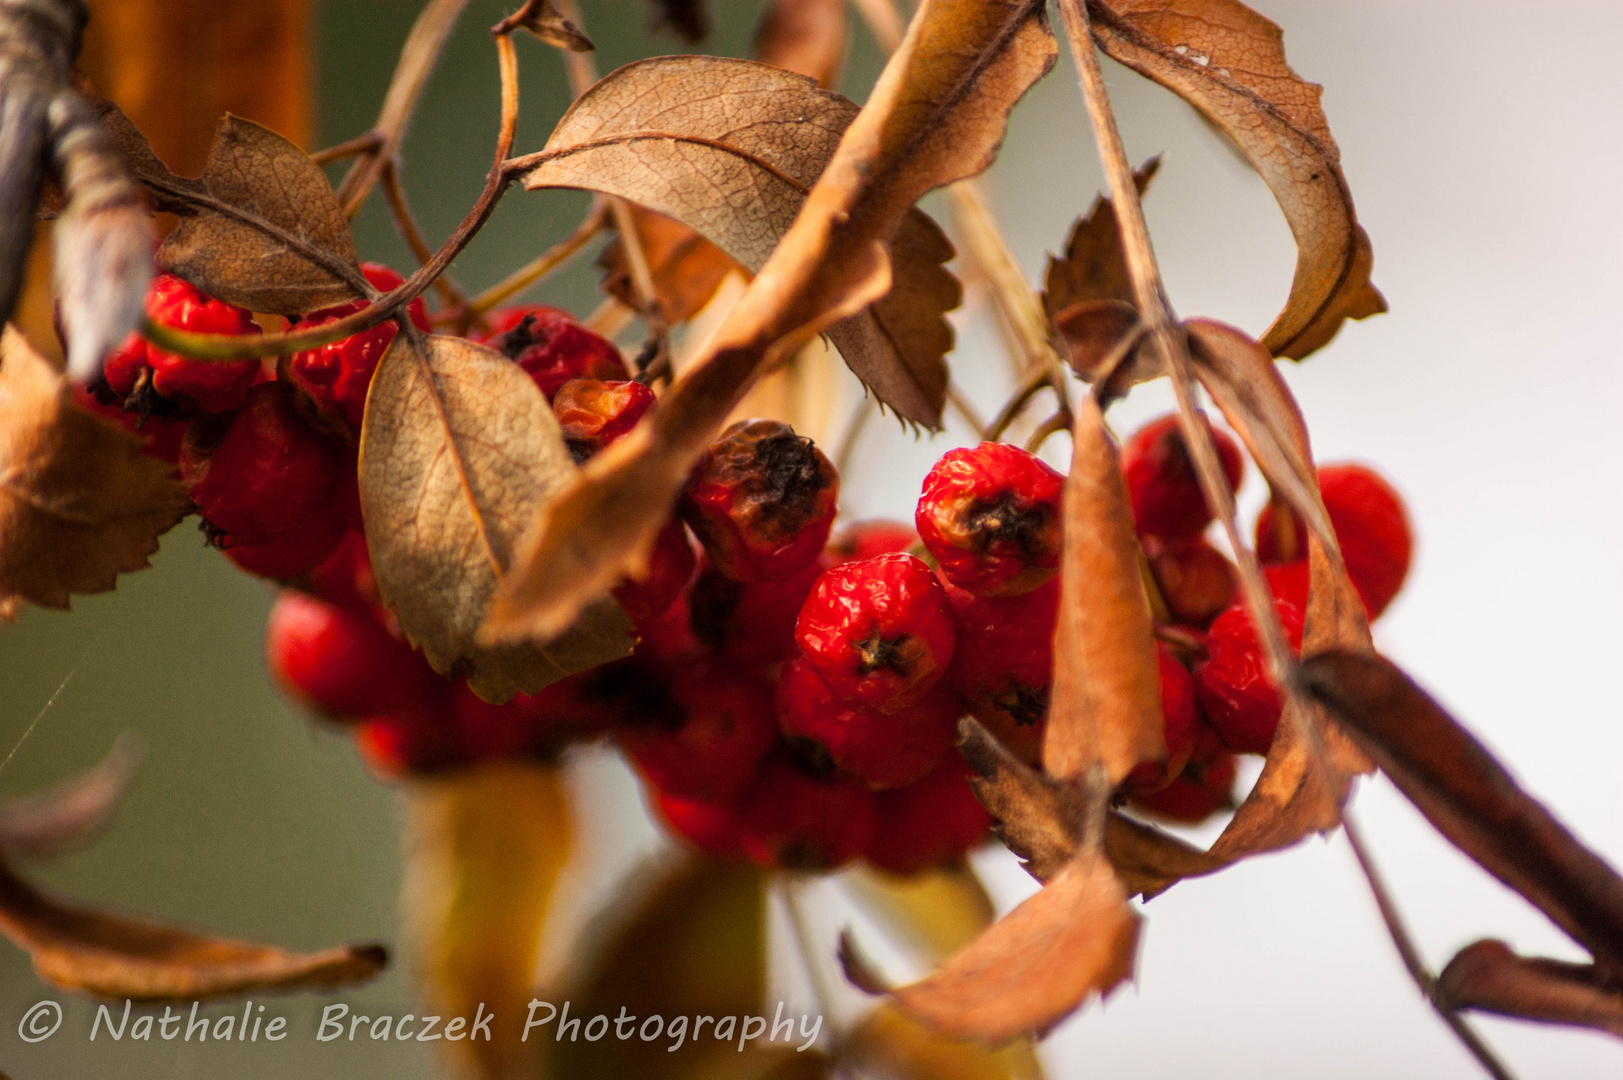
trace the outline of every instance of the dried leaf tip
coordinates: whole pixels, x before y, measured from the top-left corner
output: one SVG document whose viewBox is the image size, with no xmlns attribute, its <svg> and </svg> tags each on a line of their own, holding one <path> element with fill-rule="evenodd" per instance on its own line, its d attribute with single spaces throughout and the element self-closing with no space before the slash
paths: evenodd
<svg viewBox="0 0 1623 1080">
<path fill-rule="evenodd" d="M 596 48 L 591 40 L 570 20 L 557 10 L 552 0 L 528 0 L 521 9 L 499 22 L 491 31 L 494 36 L 509 34 L 520 28 L 525 29 L 543 42 L 571 52 L 591 52 Z"/>
</svg>

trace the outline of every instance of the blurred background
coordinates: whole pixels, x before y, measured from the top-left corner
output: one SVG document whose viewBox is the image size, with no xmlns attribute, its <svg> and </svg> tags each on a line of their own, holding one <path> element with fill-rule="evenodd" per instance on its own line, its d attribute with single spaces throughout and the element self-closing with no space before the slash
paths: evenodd
<svg viewBox="0 0 1623 1080">
<path fill-rule="evenodd" d="M 1623 734 L 1616 682 L 1623 642 L 1623 451 L 1614 435 L 1623 382 L 1614 317 L 1623 294 L 1623 218 L 1619 209 L 1622 7 L 1616 4 L 1259 0 L 1253 5 L 1283 26 L 1292 67 L 1319 83 L 1391 314 L 1347 326 L 1332 346 L 1286 374 L 1306 411 L 1320 460 L 1363 459 L 1389 475 L 1408 498 L 1420 545 L 1408 586 L 1377 629 L 1377 644 L 1450 705 L 1583 839 L 1623 865 Z M 273 593 L 206 548 L 189 520 L 166 537 L 153 569 L 124 577 L 114 594 L 77 599 L 72 615 L 31 609 L 0 633 L 0 796 L 28 792 L 90 765 L 127 729 L 143 735 L 148 759 L 112 828 L 89 849 L 25 871 L 49 889 L 84 900 L 299 949 L 397 937 L 400 796 L 365 773 L 342 734 L 316 726 L 277 697 L 262 668 L 262 631 Z M 1337 836 L 1179 886 L 1149 904 L 1137 983 L 1060 1027 L 1042 1048 L 1052 1077 L 1471 1077 L 1479 1073 L 1407 981 L 1343 839 Z M 368 129 L 419 4 L 405 0 L 319 0 L 242 5 L 192 1 L 139 28 L 132 3 L 91 3 L 98 23 L 86 52 L 115 100 L 169 116 L 177 130 L 153 139 L 178 172 L 195 173 L 214 118 L 226 107 L 279 128 L 312 150 Z M 1179 100 L 1107 61 L 1107 76 L 1132 158 L 1166 155 L 1146 208 L 1175 308 L 1261 332 L 1285 297 L 1295 257 L 1290 235 L 1262 182 Z M 279 1047 L 86 1041 L 94 1005 L 36 982 L 23 953 L 0 944 L 0 1067 L 13 1076 L 429 1078 L 435 1065 L 421 1044 L 313 1042 L 317 1014 L 332 999 L 372 1015 L 415 1008 L 401 965 L 357 991 L 277 999 L 295 1034 Z M 1386 782 L 1361 787 L 1356 812 L 1433 967 L 1479 936 L 1501 937 L 1523 952 L 1578 958 L 1562 934 L 1444 844 Z M 1016 111 L 987 189 L 1014 248 L 1034 277 L 1102 184 L 1068 57 Z M 435 75 L 404 147 L 404 180 L 431 243 L 451 230 L 481 186 L 497 121 L 498 85 L 489 28 L 507 7 L 475 0 Z M 546 955 L 558 956 L 621 874 L 658 843 L 629 775 L 609 754 L 584 752 L 570 766 L 582 835 Z M 465 287 L 484 287 L 573 229 L 588 203 L 584 193 L 514 191 L 452 272 Z M 843 489 L 847 516 L 908 516 L 927 467 L 966 431 L 917 442 L 886 421 L 869 425 Z M 1488 1038 L 1522 1077 L 1617 1075 L 1623 1048 L 1600 1036 L 1482 1019 Z M 600 72 L 648 54 L 685 51 L 675 37 L 649 33 L 640 2 L 585 0 Z M 520 41 L 524 95 L 517 149 L 537 149 L 570 99 L 558 56 L 533 41 Z M 1006 390 L 1006 366 L 970 292 L 954 374 L 989 413 Z M 747 56 L 757 0 L 711 0 L 710 52 Z M 408 270 L 412 259 L 375 198 L 355 225 L 361 255 Z M 598 304 L 597 272 L 585 258 L 532 294 L 584 314 Z M 193 75 L 132 70 L 120 49 L 138 33 L 162 34 Z M 24 1046 L 13 1022 L 42 997 L 63 1001 L 68 1021 L 52 1041 Z M 976 861 L 1003 908 L 1036 888 L 1005 852 Z M 1165 387 L 1142 387 L 1110 414 L 1121 433 L 1171 407 Z M 880 67 L 879 53 L 857 27 L 843 90 L 860 101 Z M 1242 494 L 1248 516 L 1265 497 L 1254 470 Z"/>
</svg>

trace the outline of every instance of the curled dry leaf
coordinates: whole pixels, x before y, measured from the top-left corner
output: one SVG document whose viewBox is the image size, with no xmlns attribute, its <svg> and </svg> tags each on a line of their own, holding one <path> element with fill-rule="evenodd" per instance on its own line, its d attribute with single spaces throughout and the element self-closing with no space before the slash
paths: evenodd
<svg viewBox="0 0 1623 1080">
<path fill-rule="evenodd" d="M 212 295 L 252 310 L 292 316 L 366 295 L 347 218 L 323 171 L 289 140 L 253 122 L 229 115 L 220 122 L 205 170 L 197 182 L 176 184 L 136 167 L 137 175 L 149 186 L 190 211 L 157 251 L 159 265 Z"/>
<path fill-rule="evenodd" d="M 22 600 L 52 608 L 68 608 L 70 594 L 106 591 L 115 587 L 117 574 L 144 568 L 158 547 L 158 538 L 183 517 L 190 503 L 170 466 L 140 453 L 141 439 L 73 404 L 61 376 L 31 347 L 17 328 L 7 325 L 0 341 L 0 617 L 12 619 Z"/>
<path fill-rule="evenodd" d="M 1500 940 L 1481 940 L 1462 949 L 1441 972 L 1436 985 L 1437 997 L 1450 1009 L 1473 1009 L 1537 1022 L 1587 1027 L 1623 1038 L 1623 990 L 1618 981 L 1594 965 L 1519 956 Z"/>
<path fill-rule="evenodd" d="M 492 607 L 490 630 L 497 638 L 549 638 L 570 625 L 581 610 L 623 574 L 638 574 L 689 470 L 759 372 L 794 353 L 806 340 L 884 296 L 893 281 L 884 243 L 925 191 L 983 170 L 996 153 L 1009 109 L 1055 61 L 1055 45 L 1039 4 L 1031 0 L 925 0 L 901 49 L 892 56 L 868 103 L 845 131 L 837 150 L 790 229 L 701 356 L 681 374 L 651 419 L 586 464 L 581 482 L 544 509 L 523 548 L 518 571 Z M 795 78 L 769 68 L 775 78 Z"/>
<path fill-rule="evenodd" d="M 1083 809 L 1077 790 L 1035 770 L 1018 759 L 975 719 L 966 717 L 959 722 L 961 752 L 976 775 L 970 779 L 978 797 L 993 818 L 993 830 L 1015 855 L 1025 861 L 1027 870 L 1040 881 L 1047 881 L 1069 862 L 1082 836 Z"/>
<path fill-rule="evenodd" d="M 1502 765 L 1473 736 L 1390 662 L 1372 655 L 1331 650 L 1302 661 L 1303 685 L 1348 729 L 1379 766 L 1440 832 L 1491 874 L 1544 912 L 1553 922 L 1591 952 L 1613 978 L 1623 978 L 1623 878 L 1556 820 L 1544 806 L 1522 791 Z"/>
<path fill-rule="evenodd" d="M 1335 142 L 1320 104 L 1321 88 L 1298 77 L 1286 64 L 1280 27 L 1236 0 L 1088 0 L 1095 40 L 1107 55 L 1172 90 L 1195 107 L 1240 148 L 1274 193 L 1292 230 L 1300 253 L 1288 302 L 1261 341 L 1272 354 L 1301 359 L 1330 341 L 1345 319 L 1366 317 L 1386 310 L 1385 301 L 1370 282 L 1373 257 L 1369 239 L 1357 220 Z"/>
<path fill-rule="evenodd" d="M 544 42 L 566 51 L 589 52 L 595 49 L 593 43 L 576 25 L 557 10 L 552 0 L 528 0 L 521 9 L 498 23 L 492 30 L 492 34 L 503 34 L 522 27 Z"/>
<path fill-rule="evenodd" d="M 751 61 L 693 56 L 655 58 L 626 66 L 597 84 L 566 112 L 525 182 L 527 188 L 579 187 L 615 195 L 686 224 L 752 272 L 759 272 L 788 230 L 858 110 L 852 102 L 817 87 L 806 77 Z M 892 246 L 895 287 L 883 302 L 828 331 L 853 371 L 904 419 L 938 427 L 948 379 L 943 358 L 953 339 L 943 314 L 960 303 L 958 284 L 940 264 L 953 256 L 951 245 L 928 217 L 909 213 Z"/>
<path fill-rule="evenodd" d="M 440 672 L 468 679 L 469 686 L 486 700 L 505 701 L 518 692 L 533 693 L 553 681 L 628 654 L 633 643 L 629 619 L 610 599 L 595 603 L 564 633 L 544 648 L 528 644 L 485 647 L 474 641 L 488 602 L 507 572 L 516 538 L 537 507 L 564 487 L 576 471 L 551 409 L 529 376 L 501 354 L 459 338 L 400 332 L 381 361 L 369 395 L 361 437 L 360 492 L 369 548 L 382 596 L 395 609 L 403 630 Z"/>
<path fill-rule="evenodd" d="M 1044 772 L 1059 780 L 1079 781 L 1096 762 L 1104 765 L 1112 790 L 1141 762 L 1165 757 L 1159 669 L 1150 608 L 1141 573 L 1139 546 L 1123 477 L 1097 402 L 1086 394 L 1074 407 L 1073 454 L 1063 498 L 1064 524 L 1060 613 L 1054 639 L 1054 676 L 1043 747 Z"/>
<path fill-rule="evenodd" d="M 43 856 L 56 854 L 90 840 L 106 826 L 133 779 L 141 759 L 140 739 L 133 732 L 122 735 L 102 761 L 91 769 L 40 792 L 0 802 L 0 850 L 9 855 Z"/>
<path fill-rule="evenodd" d="M 773 0 L 764 13 L 754 40 L 754 56 L 761 62 L 813 78 L 821 88 L 833 89 L 838 83 L 844 64 L 847 42 L 846 7 L 844 0 Z"/>
</svg>

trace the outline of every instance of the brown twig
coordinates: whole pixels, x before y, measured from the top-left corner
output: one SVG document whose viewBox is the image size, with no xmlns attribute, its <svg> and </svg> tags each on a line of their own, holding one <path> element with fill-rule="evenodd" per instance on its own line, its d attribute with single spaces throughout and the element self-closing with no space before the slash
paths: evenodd
<svg viewBox="0 0 1623 1080">
<path fill-rule="evenodd" d="M 1016 420 L 1037 393 L 1050 385 L 1048 373 L 1041 369 L 1032 369 L 1025 377 L 1022 383 L 1011 396 L 986 430 L 985 439 L 992 441 L 999 441 L 1012 423 Z"/>
<path fill-rule="evenodd" d="M 1514 1076 L 1463 1017 L 1443 1003 L 1438 996 L 1436 980 L 1420 955 L 1383 880 L 1371 858 L 1350 812 L 1343 814 L 1343 829 L 1373 896 L 1384 924 L 1406 969 L 1423 996 L 1489 1075 L 1499 1080 L 1514 1080 Z"/>
<path fill-rule="evenodd" d="M 988 429 L 986 422 L 974 405 L 964 394 L 961 388 L 954 382 L 948 382 L 946 402 L 972 430 L 978 440 L 986 442 Z"/>
<path fill-rule="evenodd" d="M 318 165 L 326 165 L 355 155 L 375 152 L 382 144 L 382 137 L 375 131 L 366 133 L 353 139 L 313 153 L 309 155 L 312 161 Z"/>
<path fill-rule="evenodd" d="M 497 284 L 469 299 L 461 310 L 447 313 L 447 322 L 469 323 L 540 281 L 572 259 L 588 245 L 606 227 L 606 211 L 601 201 L 594 200 L 591 210 L 573 232 L 530 262 L 514 271 Z"/>
<path fill-rule="evenodd" d="M 1036 453 L 1049 438 L 1060 432 L 1069 430 L 1074 420 L 1068 408 L 1051 416 L 1038 425 L 1024 445 L 1024 449 L 1030 453 Z"/>
<path fill-rule="evenodd" d="M 380 175 L 380 184 L 398 230 L 416 258 L 419 265 L 426 264 L 432 257 L 432 251 L 423 236 L 410 210 L 399 176 L 398 161 L 389 161 Z M 466 295 L 445 274 L 435 280 L 434 286 L 447 306 L 454 307 L 466 303 Z"/>
</svg>

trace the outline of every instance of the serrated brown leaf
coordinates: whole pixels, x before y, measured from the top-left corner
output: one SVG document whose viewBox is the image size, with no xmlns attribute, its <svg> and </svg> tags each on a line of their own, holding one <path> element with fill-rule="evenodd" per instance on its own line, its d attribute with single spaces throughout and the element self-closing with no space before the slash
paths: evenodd
<svg viewBox="0 0 1623 1080">
<path fill-rule="evenodd" d="M 1141 762 L 1165 757 L 1158 660 L 1148 599 L 1143 586 L 1137 537 L 1123 477 L 1096 400 L 1089 394 L 1074 405 L 1073 454 L 1063 494 L 1064 523 L 1060 612 L 1054 639 L 1054 675 L 1043 746 L 1043 771 L 1059 780 L 1080 781 L 1094 764 L 1103 764 L 1113 789 Z"/>
<path fill-rule="evenodd" d="M 551 409 L 530 376 L 500 353 L 456 337 L 399 333 L 380 362 L 367 403 L 361 438 L 360 493 L 371 559 L 384 600 L 395 609 L 402 629 L 440 672 L 467 678 L 470 688 L 489 701 L 506 701 L 517 693 L 533 693 L 559 678 L 627 655 L 633 643 L 630 622 L 612 599 L 597 602 L 546 648 L 526 644 L 485 647 L 474 640 L 487 605 L 510 566 L 515 540 L 538 506 L 564 488 L 577 472 Z"/>
<path fill-rule="evenodd" d="M 1370 282 L 1373 257 L 1368 236 L 1358 224 L 1336 146 L 1320 103 L 1321 88 L 1298 77 L 1286 64 L 1280 27 L 1236 0 L 1088 0 L 1095 40 L 1107 55 L 1181 95 L 1239 147 L 1275 194 L 1300 250 L 1290 297 L 1261 342 L 1274 355 L 1301 359 L 1330 341 L 1345 319 L 1358 319 L 1387 310 L 1385 301 Z"/>
<path fill-rule="evenodd" d="M 146 187 L 155 209 L 178 213 L 190 213 L 200 199 L 206 199 L 209 193 L 201 180 L 176 176 L 157 155 L 144 135 L 129 118 L 111 101 L 101 100 L 93 102 L 112 141 L 122 155 L 132 174 Z"/>
<path fill-rule="evenodd" d="M 524 177 L 526 188 L 579 187 L 615 195 L 688 225 L 752 272 L 758 272 L 786 233 L 859 109 L 853 102 L 818 88 L 804 76 L 750 61 L 694 56 L 653 58 L 620 69 L 580 98 L 561 120 L 543 152 L 546 158 Z M 952 345 L 952 332 L 943 315 L 961 300 L 956 281 L 940 264 L 953 256 L 951 245 L 930 219 L 916 212 L 907 215 L 892 244 L 894 288 L 879 304 L 828 331 L 854 373 L 902 417 L 934 428 L 939 425 L 947 378 L 943 357 Z"/>
<path fill-rule="evenodd" d="M 976 794 L 993 818 L 993 829 L 1011 851 L 1026 863 L 1026 869 L 1040 881 L 1047 881 L 1070 861 L 1082 834 L 1083 809 L 1077 790 L 1031 768 L 1015 756 L 973 717 L 959 720 L 960 750 L 976 776 L 970 779 Z"/>
<path fill-rule="evenodd" d="M 739 263 L 694 230 L 664 215 L 633 205 L 631 210 L 649 267 L 662 317 L 671 325 L 688 321 L 708 303 L 729 273 L 748 274 Z M 635 289 L 622 242 L 618 237 L 601 253 L 597 264 L 605 271 L 600 288 L 633 309 L 636 305 Z"/>
<path fill-rule="evenodd" d="M 118 573 L 142 569 L 158 547 L 158 538 L 183 517 L 190 503 L 170 466 L 140 453 L 141 439 L 84 410 L 71 401 L 63 379 L 14 326 L 7 325 L 0 341 L 0 618 L 13 618 L 20 602 L 66 609 L 71 595 L 114 589 Z"/>
<path fill-rule="evenodd" d="M 1623 1038 L 1623 985 L 1596 966 L 1518 955 L 1500 940 L 1482 940 L 1465 947 L 1447 964 L 1437 979 L 1436 994 L 1444 1006 L 1455 1010 L 1471 1009 L 1542 1023 L 1587 1027 Z"/>
<path fill-rule="evenodd" d="M 1446 838 L 1496 878 L 1528 900 L 1594 956 L 1613 978 L 1623 978 L 1623 880 L 1602 858 L 1583 845 L 1545 807 L 1523 791 L 1490 752 L 1398 668 L 1380 657 L 1345 651 L 1326 651 L 1302 661 L 1301 677 L 1306 688 L 1348 730 L 1400 790 Z"/>
<path fill-rule="evenodd" d="M 292 316 L 362 296 L 357 256 L 348 220 L 323 170 L 286 138 L 250 121 L 229 115 L 222 120 L 200 181 L 208 196 L 188 195 L 188 188 L 171 188 L 165 194 L 187 205 L 191 211 L 158 249 L 158 265 L 213 295 L 251 310 Z"/>
<path fill-rule="evenodd" d="M 847 42 L 846 0 L 773 0 L 765 10 L 755 36 L 753 54 L 759 61 L 813 78 L 821 88 L 832 89 L 837 86 L 844 64 Z"/>
<path fill-rule="evenodd" d="M 141 757 L 139 738 L 131 732 L 120 737 L 102 761 L 92 768 L 38 793 L 0 801 L 0 850 L 9 855 L 51 856 L 88 841 L 106 825 L 133 779 Z"/>
<path fill-rule="evenodd" d="M 652 418 L 588 463 L 578 484 L 544 510 L 523 548 L 518 571 L 491 609 L 491 632 L 502 638 L 548 638 L 569 625 L 580 610 L 626 572 L 636 577 L 689 470 L 756 376 L 840 319 L 855 314 L 891 289 L 891 262 L 881 239 L 892 235 L 914 202 L 928 190 L 983 170 L 996 154 L 1009 109 L 1053 63 L 1057 52 L 1040 3 L 1029 0 L 928 0 L 918 9 L 908 39 L 887 65 L 868 103 L 851 124 L 793 225 L 700 357 L 681 374 Z"/>
</svg>

